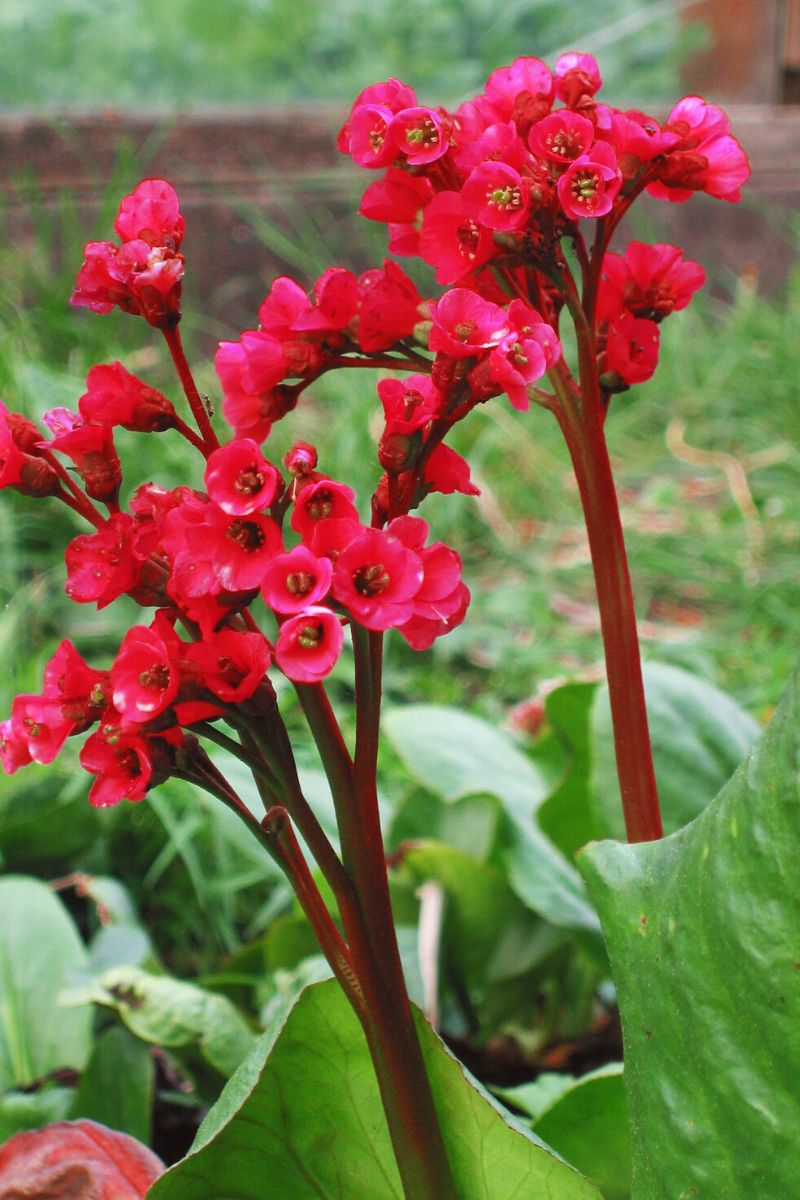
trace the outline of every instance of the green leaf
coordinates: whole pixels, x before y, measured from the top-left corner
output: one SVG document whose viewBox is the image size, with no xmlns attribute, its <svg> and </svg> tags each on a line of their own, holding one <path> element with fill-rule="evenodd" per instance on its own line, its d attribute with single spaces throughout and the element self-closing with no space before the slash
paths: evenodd
<svg viewBox="0 0 800 1200">
<path fill-rule="evenodd" d="M 409 771 L 424 787 L 447 800 L 480 793 L 499 796 L 507 809 L 527 819 L 550 790 L 547 776 L 503 734 L 481 719 L 457 709 L 433 705 L 411 705 L 389 710 L 383 718 L 383 729 Z"/>
<path fill-rule="evenodd" d="M 758 736 L 759 726 L 735 701 L 711 684 L 675 666 L 652 662 L 642 665 L 655 768 L 665 832 L 671 834 L 695 818 L 727 782 Z M 611 719 L 607 687 L 603 686 L 597 692 L 591 719 L 592 788 L 602 834 L 625 841 L 626 836 L 616 770 Z"/>
<path fill-rule="evenodd" d="M 64 1087 L 49 1087 L 33 1093 L 10 1091 L 0 1096 L 0 1143 L 6 1141 L 16 1133 L 25 1130 L 36 1129 L 53 1122 L 66 1119 L 74 1096 L 74 1089 Z"/>
<path fill-rule="evenodd" d="M 507 875 L 511 887 L 526 906 L 555 925 L 596 931 L 599 927 L 596 915 L 586 900 L 579 875 L 534 823 L 536 811 L 550 790 L 550 777 L 516 747 L 510 738 L 478 718 L 455 709 L 431 705 L 416 705 L 391 710 L 384 719 L 385 732 L 410 773 L 427 789 L 449 801 L 476 794 L 497 796 L 504 806 L 498 822 L 498 838 L 494 859 Z"/>
<path fill-rule="evenodd" d="M 555 689 L 545 699 L 545 709 L 550 726 L 568 755 L 568 766 L 557 786 L 539 808 L 538 819 L 541 829 L 563 853 L 571 857 L 583 846 L 603 834 L 592 801 L 590 782 L 591 757 L 590 734 L 590 716 L 597 687 L 596 683 L 574 682 Z"/>
<path fill-rule="evenodd" d="M 284 1023 L 267 1032 L 224 1091 L 201 1128 L 189 1156 L 166 1173 L 148 1193 L 148 1200 L 230 1200 L 356 1200 L 402 1200 L 402 1191 L 363 1034 L 337 983 L 330 981 L 306 989 Z M 505 1119 L 481 1087 L 467 1077 L 430 1028 L 419 1020 L 424 1053 L 460 1200 L 519 1200 L 540 1196 L 549 1200 L 602 1200 L 595 1188 L 513 1122 Z"/>
<path fill-rule="evenodd" d="M 797 886 L 800 798 L 797 769 L 800 762 L 800 677 L 797 673 L 766 732 L 724 790 L 693 823 L 665 840 L 632 846 L 605 842 L 593 845 L 581 854 L 582 870 L 601 913 L 621 1009 L 625 1041 L 625 1079 L 631 1104 L 635 1200 L 672 1200 L 709 1197 L 715 1200 L 794 1200 L 800 1175 L 800 958 L 800 890 Z"/>
<path fill-rule="evenodd" d="M 70 1111 L 70 1119 L 89 1118 L 112 1129 L 129 1134 L 144 1143 L 149 1143 L 154 1083 L 154 1063 L 149 1046 L 120 1026 L 112 1026 L 97 1039 L 90 1059 L 78 1085 Z"/>
<path fill-rule="evenodd" d="M 579 1078 L 534 1121 L 534 1130 L 550 1145 L 598 1186 L 606 1200 L 629 1200 L 631 1192 L 631 1155 L 628 1108 L 621 1064 L 611 1064 Z"/>
<path fill-rule="evenodd" d="M 161 1046 L 177 1048 L 196 1044 L 204 1059 L 223 1075 L 231 1075 L 252 1047 L 254 1036 L 244 1019 L 225 997 L 169 977 L 153 975 L 133 966 L 122 966 L 105 972 L 85 987 L 72 989 L 64 998 L 71 1004 L 99 1003 L 114 1008 L 131 1031 L 142 1040 Z"/>
<path fill-rule="evenodd" d="M 5 1089 L 28 1084 L 60 1068 L 82 1069 L 89 1055 L 91 1014 L 57 1007 L 57 997 L 69 980 L 70 973 L 86 970 L 87 955 L 73 923 L 59 899 L 43 883 L 17 875 L 0 879 L 0 1056 L 0 1088 Z"/>
</svg>

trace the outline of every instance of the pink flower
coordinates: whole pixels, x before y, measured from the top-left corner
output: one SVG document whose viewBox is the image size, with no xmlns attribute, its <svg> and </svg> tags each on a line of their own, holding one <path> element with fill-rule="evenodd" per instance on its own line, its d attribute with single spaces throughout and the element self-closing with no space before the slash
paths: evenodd
<svg viewBox="0 0 800 1200">
<path fill-rule="evenodd" d="M 410 165 L 423 165 L 436 161 L 446 153 L 449 147 L 449 128 L 438 113 L 432 109 L 424 107 L 410 107 L 402 110 L 395 115 L 391 122 L 389 134 L 398 150 L 405 155 Z"/>
<path fill-rule="evenodd" d="M 16 486 L 23 482 L 23 470 L 26 460 L 29 456 L 23 454 L 16 444 L 8 421 L 9 413 L 5 405 L 0 402 L 0 488 Z M 37 440 L 40 433 L 37 429 Z"/>
<path fill-rule="evenodd" d="M 712 196 L 734 202 L 739 201 L 741 185 L 750 177 L 749 159 L 737 140 L 730 135 L 730 122 L 723 110 L 698 96 L 690 96 L 682 99 L 673 109 L 664 128 L 679 138 L 657 171 L 656 179 L 647 189 L 653 197 L 679 202 L 688 199 L 694 191 L 703 191 Z"/>
<path fill-rule="evenodd" d="M 204 479 L 209 496 L 228 515 L 243 516 L 260 511 L 272 504 L 277 492 L 279 476 L 275 467 L 264 458 L 257 443 L 249 438 L 241 438 L 220 447 L 211 454 L 207 462 Z"/>
<path fill-rule="evenodd" d="M 64 640 L 46 666 L 42 694 L 16 696 L 12 706 L 12 725 L 15 736 L 25 742 L 28 759 L 41 763 L 49 763 L 57 756 L 68 736 L 83 731 L 99 718 L 110 701 L 109 673 L 91 669 L 69 640 Z"/>
<path fill-rule="evenodd" d="M 25 741 L 29 760 L 42 764 L 48 764 L 56 758 L 68 736 L 75 729 L 75 722 L 64 718 L 57 704 L 48 701 L 39 695 L 23 694 L 16 696 L 12 703 L 11 729 L 18 742 Z"/>
<path fill-rule="evenodd" d="M 495 230 L 506 231 L 519 228 L 525 223 L 530 206 L 530 194 L 528 184 L 514 168 L 501 161 L 480 163 L 470 174 L 461 192 L 465 211 L 482 225 Z"/>
<path fill-rule="evenodd" d="M 192 643 L 185 652 L 186 663 L 196 670 L 203 685 L 224 703 L 239 703 L 253 695 L 263 678 L 271 661 L 271 651 L 268 643 L 261 633 L 224 629 L 201 642 Z"/>
<path fill-rule="evenodd" d="M 170 660 L 169 651 L 164 641 L 154 629 L 138 625 L 128 631 L 111 668 L 111 678 L 114 706 L 125 721 L 139 723 L 148 722 L 166 710 L 177 696 L 180 677 Z"/>
<path fill-rule="evenodd" d="M 264 570 L 270 559 L 283 551 L 280 529 L 272 518 L 255 513 L 245 516 L 230 516 L 213 504 L 208 504 L 202 523 L 187 527 L 185 558 L 196 561 L 202 558 L 210 563 L 215 577 L 221 587 L 231 592 L 243 592 L 259 587 Z"/>
<path fill-rule="evenodd" d="M 421 375 L 410 375 L 403 379 L 389 378 L 380 381 L 376 387 L 383 406 L 387 433 L 406 436 L 427 426 L 442 412 L 442 396 L 429 377 Z"/>
<path fill-rule="evenodd" d="M 433 192 L 431 182 L 424 176 L 414 176 L 405 170 L 389 167 L 384 178 L 369 185 L 363 194 L 359 214 L 369 219 L 382 222 L 402 223 L 415 221 L 419 210 L 425 207 L 432 198 Z"/>
<path fill-rule="evenodd" d="M 429 339 L 429 349 L 454 357 L 475 357 L 499 344 L 509 331 L 506 312 L 497 305 L 483 299 L 472 291 L 462 288 L 453 288 L 445 293 L 432 310 L 433 327 Z"/>
<path fill-rule="evenodd" d="M 514 300 L 508 308 L 508 317 L 512 330 L 489 356 L 488 365 L 490 377 L 499 388 L 507 394 L 513 407 L 521 411 L 527 411 L 530 404 L 527 388 L 556 363 L 561 355 L 560 342 L 552 327 L 545 323 L 538 313 L 524 304 L 521 300 Z"/>
<path fill-rule="evenodd" d="M 414 90 L 393 77 L 384 82 L 371 85 L 363 90 L 355 100 L 348 119 L 339 133 L 337 144 L 340 151 L 351 156 L 360 165 L 369 168 L 387 166 L 397 157 L 397 150 L 391 138 L 387 137 L 388 130 L 395 113 L 417 104 Z"/>
<path fill-rule="evenodd" d="M 415 615 L 403 625 L 398 627 L 398 631 L 415 651 L 427 650 L 438 637 L 442 636 L 458 626 L 465 618 L 471 598 L 469 590 L 463 582 L 458 584 L 452 596 L 448 600 L 448 615 L 427 617 Z"/>
<path fill-rule="evenodd" d="M 170 184 L 162 179 L 146 179 L 139 183 L 133 193 L 123 198 L 114 225 L 115 231 L 123 242 L 138 240 L 146 241 L 150 246 L 164 246 L 174 251 L 178 250 L 183 237 L 185 222 L 179 210 L 178 196 Z"/>
<path fill-rule="evenodd" d="M 316 683 L 329 674 L 339 657 L 343 642 L 343 632 L 340 620 L 331 610 L 322 606 L 312 606 L 303 612 L 284 621 L 281 626 L 275 648 L 275 657 L 277 664 L 287 677 L 298 683 Z"/>
<path fill-rule="evenodd" d="M 443 285 L 455 283 L 490 259 L 496 250 L 492 236 L 488 229 L 467 213 L 461 192 L 445 191 L 437 194 L 424 211 L 422 227 L 419 239 L 419 254 L 425 261 L 436 268 L 436 282 Z"/>
<path fill-rule="evenodd" d="M 607 252 L 603 262 L 604 279 L 601 285 L 598 308 L 601 317 L 611 320 L 627 310 L 635 316 L 659 321 L 673 312 L 686 308 L 696 291 L 703 286 L 706 276 L 701 264 L 691 260 L 683 260 L 683 250 L 669 244 L 648 244 L 633 240 L 622 256 Z"/>
<path fill-rule="evenodd" d="M 575 52 L 569 52 L 560 56 L 556 63 L 555 72 L 555 95 L 569 107 L 574 107 L 583 97 L 593 97 L 602 85 L 602 80 L 597 62 L 592 55 Z"/>
<path fill-rule="evenodd" d="M 162 393 L 144 383 L 125 369 L 121 363 L 117 361 L 107 365 L 97 365 L 91 368 L 86 379 L 87 391 L 79 399 L 79 411 L 86 422 L 103 422 L 110 426 L 119 425 L 129 430 L 140 432 L 161 431 L 174 426 L 176 415 L 173 405 Z"/>
<path fill-rule="evenodd" d="M 119 596 L 135 587 L 139 579 L 141 564 L 134 555 L 134 521 L 127 513 L 115 513 L 95 533 L 79 535 L 70 542 L 65 553 L 67 572 L 66 592 L 71 599 L 79 603 L 96 602 L 98 609 L 105 607 Z"/>
<path fill-rule="evenodd" d="M 554 78 L 545 63 L 534 57 L 520 57 L 508 66 L 499 68 L 491 73 L 486 84 L 484 95 L 498 115 L 500 120 L 515 119 L 524 137 L 531 123 L 539 119 L 549 110 L 554 92 Z"/>
<path fill-rule="evenodd" d="M 266 603 L 276 612 L 284 614 L 294 614 L 317 604 L 324 600 L 330 589 L 333 570 L 330 559 L 316 556 L 305 545 L 298 545 L 291 552 L 275 556 L 267 565 L 262 578 L 261 593 Z"/>
<path fill-rule="evenodd" d="M 413 614 L 412 598 L 419 589 L 423 576 L 422 564 L 417 554 L 409 550 L 397 539 L 379 529 L 365 529 L 363 533 L 339 555 L 333 577 L 333 593 L 335 598 L 344 605 L 357 621 L 371 630 L 385 630 L 402 623 Z"/>
<path fill-rule="evenodd" d="M 588 119 L 568 110 L 560 110 L 545 117 L 531 128 L 528 139 L 528 143 L 533 153 L 549 162 L 566 165 L 583 155 L 587 154 L 595 141 L 595 127 Z"/>
<path fill-rule="evenodd" d="M 146 739 L 138 735 L 122 732 L 118 724 L 109 723 L 103 725 L 88 738 L 80 754 L 81 766 L 96 777 L 89 794 L 89 802 L 97 807 L 108 807 L 125 799 L 138 802 L 145 797 L 153 775 L 152 761 Z"/>
<path fill-rule="evenodd" d="M 358 514 L 354 504 L 355 494 L 353 489 L 342 483 L 326 478 L 322 478 L 304 487 L 295 498 L 295 503 L 291 518 L 291 527 L 299 532 L 304 542 L 310 540 L 318 522 L 332 518 L 336 519 L 347 518 L 358 520 Z"/>
<path fill-rule="evenodd" d="M 565 214 L 572 219 L 597 218 L 609 212 L 622 184 L 622 176 L 617 164 L 616 154 L 607 142 L 596 142 L 589 153 L 575 159 L 558 181 L 557 188 L 558 197 Z"/>
<path fill-rule="evenodd" d="M 24 766 L 28 765 L 33 761 L 28 746 L 28 742 L 15 725 L 12 719 L 8 718 L 0 722 L 0 764 L 6 774 L 11 775 Z"/>
<path fill-rule="evenodd" d="M 151 324 L 161 329 L 173 327 L 180 319 L 180 302 L 184 263 L 183 256 L 165 247 L 152 247 L 141 238 L 118 246 L 110 242 L 90 242 L 85 247 L 85 261 L 77 276 L 76 285 L 69 303 L 102 314 L 110 312 L 115 305 L 127 312 L 143 316 Z"/>
<path fill-rule="evenodd" d="M 68 419 L 72 417 L 71 428 L 66 428 L 50 441 L 40 442 L 41 448 L 66 454 L 73 462 L 83 482 L 87 494 L 90 498 L 112 505 L 116 504 L 122 480 L 121 463 L 114 447 L 112 426 L 104 423 L 84 422 L 83 418 L 66 410 L 53 410 L 56 414 L 56 427 L 64 420 L 65 412 Z M 47 413 L 42 420 L 49 425 Z"/>
<path fill-rule="evenodd" d="M 318 455 L 315 447 L 304 441 L 294 443 L 284 457 L 283 462 L 290 474 L 296 479 L 308 478 L 312 476 L 318 463 Z"/>
<path fill-rule="evenodd" d="M 469 465 L 463 457 L 447 445 L 440 443 L 429 457 L 425 465 L 424 480 L 428 491 L 449 494 L 457 492 L 467 495 L 480 495 L 480 489 L 471 482 Z"/>
<path fill-rule="evenodd" d="M 625 311 L 609 327 L 605 358 L 604 370 L 616 374 L 626 383 L 631 385 L 647 381 L 653 374 L 657 364 L 659 348 L 659 330 L 655 322 L 645 318 L 638 318 Z"/>
<path fill-rule="evenodd" d="M 363 273 L 357 281 L 361 299 L 358 327 L 358 341 L 362 351 L 371 352 L 387 349 L 405 338 L 410 337 L 421 318 L 419 307 L 422 301 L 414 283 L 398 265 L 387 259 L 381 269 L 374 269 Z"/>
</svg>

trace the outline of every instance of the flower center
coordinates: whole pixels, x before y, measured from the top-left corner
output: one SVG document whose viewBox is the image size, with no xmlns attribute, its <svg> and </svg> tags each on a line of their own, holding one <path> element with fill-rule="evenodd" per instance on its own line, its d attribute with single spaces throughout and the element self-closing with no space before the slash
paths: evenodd
<svg viewBox="0 0 800 1200">
<path fill-rule="evenodd" d="M 599 189 L 600 181 L 598 176 L 594 171 L 585 170 L 576 173 L 572 183 L 572 193 L 575 200 L 591 207 Z"/>
<path fill-rule="evenodd" d="M 370 598 L 380 594 L 390 585 L 391 577 L 382 563 L 367 565 L 362 565 L 353 572 L 352 578 L 354 587 L 359 595 Z"/>
<path fill-rule="evenodd" d="M 234 489 L 242 495 L 250 496 L 259 492 L 263 487 L 265 483 L 265 477 L 255 464 L 253 464 L 242 470 L 234 484 Z"/>
<path fill-rule="evenodd" d="M 563 159 L 573 159 L 580 153 L 581 145 L 579 137 L 572 131 L 562 130 L 546 136 L 545 142 L 551 152 Z"/>
<path fill-rule="evenodd" d="M 467 344 L 472 334 L 477 330 L 477 324 L 469 320 L 463 320 L 455 326 L 453 332 L 456 339 Z"/>
<path fill-rule="evenodd" d="M 287 590 L 294 595 L 305 595 L 310 591 L 315 581 L 314 576 L 304 571 L 291 572 L 287 577 L 286 582 Z"/>
<path fill-rule="evenodd" d="M 459 226 L 456 232 L 457 241 L 460 254 L 469 260 L 475 260 L 480 234 L 479 226 L 473 220 L 468 220 L 463 224 Z"/>
<path fill-rule="evenodd" d="M 409 144 L 416 147 L 429 147 L 437 144 L 438 140 L 438 133 L 435 124 L 430 118 L 427 118 L 419 124 L 406 130 L 406 139 Z"/>
<path fill-rule="evenodd" d="M 328 489 L 321 489 L 314 495 L 313 499 L 306 504 L 306 511 L 309 517 L 314 520 L 321 520 L 330 517 L 334 510 L 335 500 L 333 493 Z"/>
<path fill-rule="evenodd" d="M 255 553 L 265 544 L 266 536 L 263 529 L 255 522 L 243 520 L 235 520 L 227 529 L 226 536 L 237 544 L 245 553 Z"/>
<path fill-rule="evenodd" d="M 314 649 L 322 642 L 323 632 L 321 624 L 317 623 L 305 625 L 299 633 L 297 639 L 298 644 L 305 649 Z"/>
<path fill-rule="evenodd" d="M 169 683 L 169 669 L 166 663 L 158 663 L 139 674 L 139 682 L 143 687 L 159 691 L 164 691 L 167 687 Z"/>
<path fill-rule="evenodd" d="M 489 206 L 496 208 L 512 209 L 520 207 L 521 203 L 520 188 L 509 185 L 503 188 L 495 188 L 487 193 L 487 201 Z"/>
</svg>

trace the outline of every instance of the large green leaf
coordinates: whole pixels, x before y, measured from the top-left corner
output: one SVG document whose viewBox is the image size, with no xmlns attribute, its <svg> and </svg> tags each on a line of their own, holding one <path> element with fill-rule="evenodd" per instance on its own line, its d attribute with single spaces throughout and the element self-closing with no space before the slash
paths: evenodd
<svg viewBox="0 0 800 1200">
<path fill-rule="evenodd" d="M 154 1060 L 149 1046 L 119 1024 L 108 1029 L 97 1039 L 92 1054 L 74 1095 L 69 1115 L 71 1119 L 88 1118 L 117 1131 L 127 1133 L 143 1143 L 149 1143 L 154 1084 Z"/>
<path fill-rule="evenodd" d="M 643 665 L 643 672 L 656 776 L 659 790 L 665 833 L 672 833 L 695 818 L 727 782 L 759 734 L 759 725 L 730 697 L 711 684 L 675 666 L 652 662 Z M 618 783 L 607 687 L 598 689 L 591 714 L 592 789 L 602 834 L 625 841 L 625 828 Z"/>
<path fill-rule="evenodd" d="M 89 1055 L 91 1013 L 58 1008 L 57 997 L 69 980 L 70 973 L 86 970 L 87 955 L 73 923 L 59 899 L 43 884 L 36 880 L 20 876 L 7 876 L 0 881 L 0 1089 L 29 1084 L 60 1068 L 82 1069 Z"/>
<path fill-rule="evenodd" d="M 149 1200 L 301 1200 L 402 1200 L 402 1191 L 363 1034 L 337 983 L 330 981 L 306 989 L 284 1024 L 275 1024 L 238 1071 L 205 1122 L 188 1157 L 165 1174 L 148 1195 Z M 460 1200 L 602 1200 L 594 1187 L 514 1123 L 509 1123 L 482 1089 L 467 1077 L 428 1026 L 420 1021 L 423 1049 Z"/>
<path fill-rule="evenodd" d="M 197 1045 L 204 1059 L 223 1075 L 231 1075 L 252 1047 L 254 1036 L 243 1018 L 227 998 L 170 977 L 154 975 L 132 966 L 110 968 L 85 986 L 73 988 L 63 998 L 72 1005 L 96 1003 L 115 1008 L 128 1028 L 142 1040 L 164 1047 L 179 1047 Z"/>
<path fill-rule="evenodd" d="M 578 873 L 539 829 L 534 815 L 552 787 L 549 776 L 519 750 L 511 738 L 480 719 L 455 709 L 432 705 L 415 705 L 391 710 L 385 717 L 384 730 L 409 771 L 424 787 L 448 801 L 475 794 L 496 795 L 502 803 L 495 856 L 497 864 L 505 871 L 511 887 L 526 906 L 557 926 L 597 930 L 597 916 L 587 902 Z"/>
<path fill-rule="evenodd" d="M 800 674 L 796 675 L 770 726 L 725 789 L 692 824 L 663 841 L 632 846 L 605 842 L 590 846 L 581 856 L 583 872 L 601 913 L 622 1014 L 626 1047 L 625 1074 L 631 1109 L 635 1200 L 754 1200 L 797 1200 L 800 1171 L 800 894 L 797 879 L 800 838 Z"/>
</svg>

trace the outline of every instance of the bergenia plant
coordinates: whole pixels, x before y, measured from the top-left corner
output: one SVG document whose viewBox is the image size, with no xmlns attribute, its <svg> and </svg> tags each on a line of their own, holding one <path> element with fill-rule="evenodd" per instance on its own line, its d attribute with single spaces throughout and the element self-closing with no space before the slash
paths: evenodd
<svg viewBox="0 0 800 1200">
<path fill-rule="evenodd" d="M 447 443 L 451 430 L 481 404 L 509 404 L 535 421 L 556 418 L 569 448 L 586 520 L 601 617 L 619 780 L 629 841 L 654 841 L 662 832 L 648 731 L 633 600 L 604 426 L 615 399 L 654 374 L 663 320 L 686 306 L 704 282 L 704 270 L 673 245 L 630 242 L 624 250 L 610 249 L 618 225 L 638 196 L 679 203 L 698 192 L 735 202 L 750 170 L 723 110 L 695 95 L 680 100 L 664 121 L 600 101 L 601 75 L 592 55 L 570 52 L 550 67 L 530 56 L 492 72 L 482 93 L 453 111 L 419 105 L 413 89 L 395 78 L 369 86 L 357 97 L 338 138 L 341 151 L 372 174 L 359 213 L 387 225 L 391 253 L 427 263 L 436 279 L 425 296 L 393 258 L 360 275 L 333 265 L 307 290 L 289 277 L 275 278 L 249 329 L 216 351 L 222 420 L 198 391 L 180 338 L 183 221 L 176 192 L 164 179 L 146 179 L 121 201 L 113 240 L 89 243 L 71 303 L 101 315 L 116 307 L 142 318 L 163 336 L 189 407 L 185 412 L 118 362 L 93 366 L 75 411 L 54 408 L 37 424 L 3 408 L 0 424 L 0 485 L 68 505 L 87 526 L 66 547 L 66 590 L 72 601 L 101 609 L 127 594 L 153 614 L 123 632 L 111 665 L 90 665 L 68 639 L 54 650 L 39 693 L 18 695 L 0 729 L 0 755 L 6 772 L 54 759 L 70 736 L 85 737 L 79 761 L 92 778 L 88 801 L 99 807 L 139 801 L 171 775 L 206 790 L 234 811 L 283 870 L 367 1039 L 404 1194 L 410 1200 L 513 1194 L 468 1190 L 453 1164 L 408 999 L 392 916 L 376 788 L 383 641 L 390 632 L 421 653 L 463 621 L 471 598 L 457 549 L 441 542 L 419 511 L 431 492 L 477 494 L 468 463 Z M 327 474 L 324 446 L 297 441 L 279 463 L 269 452 L 269 431 L 325 372 L 380 370 L 376 402 L 383 414 L 371 497 Z M 197 476 L 169 490 L 153 480 L 126 494 L 113 432 L 117 429 L 185 438 L 199 455 Z M 334 847 L 304 794 L 275 683 L 282 676 L 292 684 L 335 800 L 340 850 Z M 353 645 L 355 721 L 341 724 L 325 685 L 348 640 Z M 220 746 L 249 767 L 263 815 L 214 762 Z"/>
</svg>

